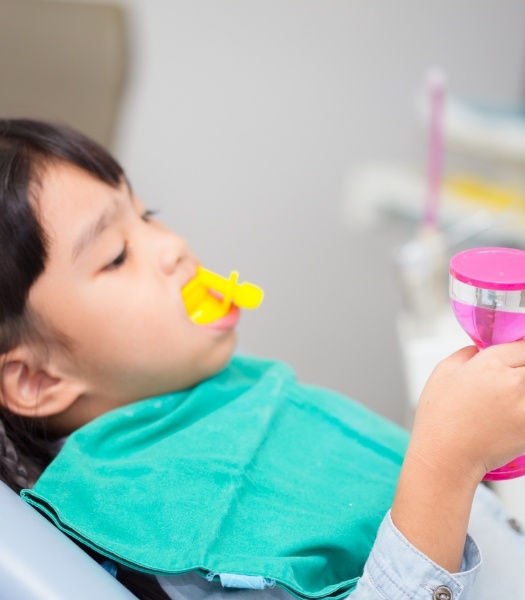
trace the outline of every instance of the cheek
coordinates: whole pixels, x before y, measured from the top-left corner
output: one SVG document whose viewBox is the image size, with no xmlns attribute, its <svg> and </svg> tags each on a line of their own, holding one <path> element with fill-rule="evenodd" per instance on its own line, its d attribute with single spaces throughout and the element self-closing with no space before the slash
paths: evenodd
<svg viewBox="0 0 525 600">
<path fill-rule="evenodd" d="M 192 344 L 195 332 L 183 309 L 177 310 L 171 304 L 155 302 L 151 297 L 140 298 L 136 297 L 126 302 L 118 302 L 99 306 L 95 314 L 86 315 L 74 323 L 75 338 L 88 348 L 97 349 L 97 353 L 109 354 L 116 353 L 136 364 L 142 355 L 152 357 L 161 357 L 167 352 L 173 353 L 178 349 Z"/>
</svg>

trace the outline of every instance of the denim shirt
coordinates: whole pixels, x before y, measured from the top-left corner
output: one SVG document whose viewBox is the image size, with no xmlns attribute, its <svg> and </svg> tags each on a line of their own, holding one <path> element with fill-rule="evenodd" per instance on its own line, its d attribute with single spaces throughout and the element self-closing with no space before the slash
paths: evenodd
<svg viewBox="0 0 525 600">
<path fill-rule="evenodd" d="M 481 563 L 481 554 L 476 544 L 470 535 L 467 536 L 460 573 L 452 574 L 440 567 L 409 543 L 393 524 L 389 513 L 385 518 L 381 526 L 374 546 L 365 566 L 364 572 L 355 591 L 351 596 L 351 600 L 405 600 L 409 599 L 456 600 L 469 598 L 470 592 Z"/>
</svg>

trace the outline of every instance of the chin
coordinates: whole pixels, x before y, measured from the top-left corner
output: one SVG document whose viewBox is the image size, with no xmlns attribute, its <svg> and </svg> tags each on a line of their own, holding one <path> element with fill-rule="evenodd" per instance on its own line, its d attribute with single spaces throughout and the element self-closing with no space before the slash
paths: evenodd
<svg viewBox="0 0 525 600">
<path fill-rule="evenodd" d="M 214 360 L 210 362 L 207 369 L 205 369 L 201 380 L 207 379 L 217 374 L 221 371 L 228 365 L 232 358 L 237 345 L 237 337 L 235 331 L 232 330 L 228 339 L 228 343 L 226 343 L 216 352 L 216 356 L 213 357 Z"/>
</svg>

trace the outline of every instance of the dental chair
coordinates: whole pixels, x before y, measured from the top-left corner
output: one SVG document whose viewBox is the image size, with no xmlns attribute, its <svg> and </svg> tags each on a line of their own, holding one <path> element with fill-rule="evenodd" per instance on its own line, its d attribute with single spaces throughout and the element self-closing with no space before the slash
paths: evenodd
<svg viewBox="0 0 525 600">
<path fill-rule="evenodd" d="M 0 600 L 94 600 L 137 600 L 134 596 L 106 571 L 34 509 L 28 505 L 15 493 L 0 481 Z"/>
<path fill-rule="evenodd" d="M 61 122 L 74 127 L 108 148 L 112 149 L 118 122 L 118 117 L 130 65 L 128 16 L 126 8 L 111 0 L 107 2 L 48 0 L 0 0 L 0 116 L 34 118 Z"/>
</svg>

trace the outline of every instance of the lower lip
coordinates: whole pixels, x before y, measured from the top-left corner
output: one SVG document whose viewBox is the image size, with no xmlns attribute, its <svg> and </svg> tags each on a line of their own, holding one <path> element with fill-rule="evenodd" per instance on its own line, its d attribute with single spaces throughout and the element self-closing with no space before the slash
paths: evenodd
<svg viewBox="0 0 525 600">
<path fill-rule="evenodd" d="M 232 304 L 230 309 L 228 313 L 223 317 L 219 319 L 203 326 L 207 328 L 218 330 L 228 330 L 233 329 L 239 320 L 240 316 L 240 311 L 238 307 Z"/>
</svg>

